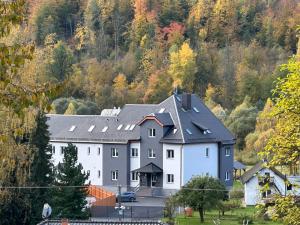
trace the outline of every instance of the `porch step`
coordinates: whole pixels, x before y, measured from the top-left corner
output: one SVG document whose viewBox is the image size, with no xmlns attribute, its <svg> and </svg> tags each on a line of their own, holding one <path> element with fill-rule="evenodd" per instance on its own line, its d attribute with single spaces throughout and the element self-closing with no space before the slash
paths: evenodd
<svg viewBox="0 0 300 225">
<path fill-rule="evenodd" d="M 144 186 L 140 186 L 137 192 L 136 191 L 136 196 L 141 197 L 151 197 L 152 195 L 152 188 Z"/>
</svg>

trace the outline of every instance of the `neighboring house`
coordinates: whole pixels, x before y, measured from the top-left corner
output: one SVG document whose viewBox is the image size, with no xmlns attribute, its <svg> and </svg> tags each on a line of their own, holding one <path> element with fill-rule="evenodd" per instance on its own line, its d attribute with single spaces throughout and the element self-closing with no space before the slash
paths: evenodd
<svg viewBox="0 0 300 225">
<path fill-rule="evenodd" d="M 241 178 L 242 183 L 244 184 L 244 200 L 246 205 L 255 205 L 259 203 L 267 202 L 270 197 L 275 194 L 279 194 L 283 196 L 289 194 L 296 195 L 300 195 L 300 191 L 299 187 L 300 183 L 300 177 L 294 176 L 285 176 L 279 171 L 275 168 L 266 168 L 263 162 L 260 162 L 249 170 L 245 172 Z M 270 188 L 265 188 L 268 186 Z"/>
<path fill-rule="evenodd" d="M 233 183 L 233 161 L 235 138 L 217 118 L 203 103 L 195 94 L 183 94 L 171 96 L 159 104 L 126 104 L 122 109 L 106 110 L 100 115 L 48 115 L 49 119 L 50 141 L 53 147 L 53 156 L 54 164 L 61 162 L 63 158 L 63 151 L 62 147 L 71 142 L 78 147 L 78 160 L 83 166 L 84 170 L 90 174 L 89 181 L 94 185 L 99 185 L 107 187 L 115 187 L 119 185 L 126 187 L 136 187 L 140 186 L 153 187 L 158 187 L 168 190 L 177 190 L 194 176 L 212 176 L 218 178 L 229 188 Z"/>
</svg>

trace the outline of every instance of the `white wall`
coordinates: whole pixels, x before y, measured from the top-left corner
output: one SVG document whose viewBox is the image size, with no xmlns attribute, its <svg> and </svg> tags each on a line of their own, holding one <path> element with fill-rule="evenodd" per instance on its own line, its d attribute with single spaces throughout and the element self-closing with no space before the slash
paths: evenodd
<svg viewBox="0 0 300 225">
<path fill-rule="evenodd" d="M 163 188 L 168 189 L 179 189 L 182 185 L 181 180 L 182 182 L 182 176 L 180 169 L 182 164 L 181 161 L 182 157 L 181 156 L 181 146 L 183 145 L 167 144 L 163 144 Z M 174 158 L 168 159 L 170 158 L 167 158 L 167 149 L 174 150 Z M 168 183 L 167 180 L 167 174 L 174 174 L 174 183 Z"/>
<path fill-rule="evenodd" d="M 207 175 L 218 178 L 218 145 L 215 143 L 204 143 L 202 144 L 192 144 L 184 145 L 183 148 L 183 185 L 189 181 L 193 176 L 205 176 Z M 209 148 L 209 155 L 207 158 L 206 155 L 206 148 Z"/>
<path fill-rule="evenodd" d="M 131 187 L 135 187 L 139 184 L 139 180 L 137 181 L 132 181 L 131 178 L 131 171 L 136 169 L 140 168 L 140 142 L 133 142 L 131 143 L 130 144 L 130 153 L 129 151 L 130 157 L 130 185 Z M 138 157 L 131 157 L 131 148 L 137 148 L 138 150 Z"/>
<path fill-rule="evenodd" d="M 103 183 L 103 163 L 102 165 L 103 157 L 103 148 L 102 144 L 86 143 L 72 143 L 77 146 L 78 150 L 78 162 L 82 164 L 83 168 L 84 171 L 90 170 L 90 175 L 88 181 L 88 182 L 91 181 L 91 184 L 96 185 L 102 185 Z M 67 143 L 54 142 L 50 142 L 51 146 L 55 146 L 55 154 L 52 155 L 54 165 L 56 165 L 63 160 L 63 156 L 60 151 L 60 147 L 63 146 L 67 146 Z M 90 147 L 90 156 L 88 153 L 88 147 Z M 100 155 L 98 155 L 98 148 L 100 148 Z M 98 177 L 98 170 L 100 170 L 100 177 Z"/>
</svg>

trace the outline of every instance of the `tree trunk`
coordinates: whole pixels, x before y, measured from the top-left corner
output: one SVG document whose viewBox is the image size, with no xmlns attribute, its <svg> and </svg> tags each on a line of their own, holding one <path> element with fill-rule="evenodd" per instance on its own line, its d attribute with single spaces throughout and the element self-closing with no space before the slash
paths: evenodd
<svg viewBox="0 0 300 225">
<path fill-rule="evenodd" d="M 203 223 L 204 223 L 204 212 L 203 208 L 199 208 L 198 212 L 199 210 L 200 222 Z"/>
</svg>

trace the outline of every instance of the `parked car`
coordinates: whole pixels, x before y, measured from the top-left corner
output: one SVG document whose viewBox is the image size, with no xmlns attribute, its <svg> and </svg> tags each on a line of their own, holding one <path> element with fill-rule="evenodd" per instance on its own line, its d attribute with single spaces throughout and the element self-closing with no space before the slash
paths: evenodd
<svg viewBox="0 0 300 225">
<path fill-rule="evenodd" d="M 136 201 L 136 196 L 135 192 L 123 192 L 120 197 L 120 201 L 123 202 L 131 202 Z M 117 194 L 116 197 L 117 203 L 119 199 L 119 198 Z"/>
</svg>

